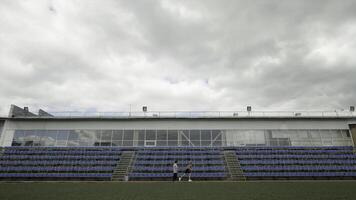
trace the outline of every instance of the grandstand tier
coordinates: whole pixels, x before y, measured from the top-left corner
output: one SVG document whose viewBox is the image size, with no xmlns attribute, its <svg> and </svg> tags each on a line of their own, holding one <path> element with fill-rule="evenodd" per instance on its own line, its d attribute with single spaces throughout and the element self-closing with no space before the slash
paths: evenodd
<svg viewBox="0 0 356 200">
<path fill-rule="evenodd" d="M 3 180 L 111 180 L 112 174 L 120 158 L 121 153 L 121 149 L 115 148 L 105 148 L 101 147 L 97 148 L 83 147 L 79 148 L 43 147 L 5 147 L 0 158 L 0 178 Z"/>
<path fill-rule="evenodd" d="M 182 175 L 188 162 L 192 162 L 193 166 L 192 179 L 197 180 L 232 180 L 232 171 L 224 152 L 234 150 L 238 166 L 241 170 L 245 180 L 286 179 L 356 179 L 356 155 L 352 146 L 333 147 L 240 147 L 218 148 L 209 147 L 193 148 L 186 147 L 182 148 L 177 147 L 171 148 L 167 147 L 133 148 L 101 147 L 4 147 L 0 156 L 0 180 L 100 180 L 107 181 L 111 180 L 120 160 L 122 153 L 126 151 L 134 152 L 133 162 L 127 168 L 128 180 L 172 180 L 172 165 L 174 161 L 178 161 L 179 175 Z"/>
</svg>

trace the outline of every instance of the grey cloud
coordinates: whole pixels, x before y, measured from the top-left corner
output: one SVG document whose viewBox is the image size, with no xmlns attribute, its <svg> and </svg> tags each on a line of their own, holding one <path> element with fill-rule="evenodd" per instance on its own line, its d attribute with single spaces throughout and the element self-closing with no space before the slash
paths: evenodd
<svg viewBox="0 0 356 200">
<path fill-rule="evenodd" d="M 89 1 L 44 1 L 24 2 L 4 1 L 0 3 L 0 95 L 1 113 L 6 112 L 10 103 L 59 110 L 80 109 L 117 110 L 127 110 L 130 103 L 136 109 L 145 104 L 156 110 L 168 110 L 241 109 L 248 104 L 261 109 L 340 109 L 355 104 L 356 95 L 353 91 L 356 85 L 352 74 L 356 74 L 356 59 L 352 56 L 356 51 L 356 43 L 353 38 L 356 34 L 356 0 L 335 1 L 237 1 L 233 0 L 219 1 L 107 1 L 103 2 Z"/>
</svg>

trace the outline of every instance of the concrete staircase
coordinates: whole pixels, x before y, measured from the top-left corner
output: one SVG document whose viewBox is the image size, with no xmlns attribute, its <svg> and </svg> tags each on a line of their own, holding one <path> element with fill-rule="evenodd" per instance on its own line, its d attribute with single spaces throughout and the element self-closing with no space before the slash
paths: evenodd
<svg viewBox="0 0 356 200">
<path fill-rule="evenodd" d="M 127 176 L 131 170 L 131 167 L 133 163 L 135 156 L 135 151 L 124 151 L 121 156 L 115 169 L 113 173 L 112 180 L 113 181 L 123 181 L 125 180 L 125 176 Z"/>
<path fill-rule="evenodd" d="M 242 168 L 241 167 L 236 155 L 235 151 L 224 151 L 224 155 L 228 170 L 229 170 L 230 176 L 230 180 L 241 181 L 246 181 L 246 177 L 243 174 Z"/>
</svg>

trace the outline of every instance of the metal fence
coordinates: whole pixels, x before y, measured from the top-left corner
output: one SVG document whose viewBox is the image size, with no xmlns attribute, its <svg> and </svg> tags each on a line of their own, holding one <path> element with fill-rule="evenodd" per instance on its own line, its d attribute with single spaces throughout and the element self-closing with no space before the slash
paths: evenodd
<svg viewBox="0 0 356 200">
<path fill-rule="evenodd" d="M 65 118 L 76 118 L 80 117 L 93 118 L 247 118 L 270 117 L 291 117 L 295 118 L 312 117 L 338 117 L 342 118 L 349 117 L 356 117 L 355 112 L 345 111 L 249 111 L 251 112 L 245 111 L 169 111 L 135 112 L 88 112 L 71 111 L 67 112 L 50 112 L 54 117 Z"/>
</svg>

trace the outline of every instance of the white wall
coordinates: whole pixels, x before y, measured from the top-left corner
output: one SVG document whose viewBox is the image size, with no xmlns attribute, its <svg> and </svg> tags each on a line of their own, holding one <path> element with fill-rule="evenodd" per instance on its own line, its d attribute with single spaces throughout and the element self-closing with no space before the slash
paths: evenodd
<svg viewBox="0 0 356 200">
<path fill-rule="evenodd" d="M 131 120 L 121 121 L 115 120 L 107 121 L 109 120 L 83 121 L 18 121 L 7 121 L 6 129 L 348 129 L 348 124 L 346 120 L 285 120 L 281 119 L 275 120 L 248 120 L 245 119 L 241 120 L 169 120 Z"/>
</svg>

